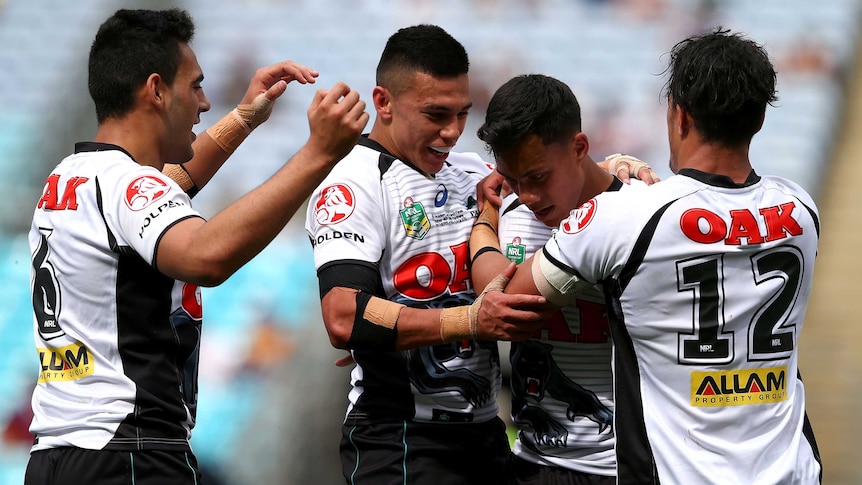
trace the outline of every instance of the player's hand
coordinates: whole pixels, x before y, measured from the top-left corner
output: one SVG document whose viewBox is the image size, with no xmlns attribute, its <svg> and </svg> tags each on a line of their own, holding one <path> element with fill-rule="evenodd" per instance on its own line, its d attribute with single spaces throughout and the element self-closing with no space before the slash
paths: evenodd
<svg viewBox="0 0 862 485">
<path fill-rule="evenodd" d="M 512 262 L 503 273 L 489 283 L 485 290 L 478 312 L 478 340 L 502 340 L 519 341 L 526 340 L 544 325 L 555 310 L 547 304 L 547 300 L 543 297 L 538 295 L 514 294 L 506 294 L 502 292 L 517 268 Z"/>
<path fill-rule="evenodd" d="M 616 176 L 623 182 L 629 184 L 631 178 L 636 178 L 650 185 L 660 181 L 659 177 L 648 164 L 632 156 L 620 153 L 610 155 L 600 162 L 598 162 L 606 171 Z"/>
<path fill-rule="evenodd" d="M 344 82 L 339 82 L 328 90 L 318 90 L 307 112 L 310 129 L 310 135 L 307 146 L 321 156 L 325 157 L 330 163 L 335 163 L 345 156 L 354 146 L 371 116 L 365 111 L 366 103 L 361 100 L 357 91 L 351 90 Z"/>
<path fill-rule="evenodd" d="M 306 66 L 300 65 L 292 61 L 284 61 L 260 68 L 256 71 L 243 98 L 236 109 L 241 118 L 252 130 L 267 120 L 271 114 L 275 100 L 285 92 L 287 84 L 293 81 L 303 84 L 314 83 L 319 75 L 318 72 Z"/>
<path fill-rule="evenodd" d="M 338 367 L 346 367 L 351 365 L 356 364 L 356 362 L 353 357 L 352 353 L 348 351 L 348 354 L 336 360 L 334 364 Z"/>
<path fill-rule="evenodd" d="M 484 205 L 486 201 L 498 208 L 502 205 L 502 199 L 508 192 L 504 193 L 504 189 L 510 191 L 505 183 L 504 177 L 494 170 L 477 184 L 477 197 L 478 207 L 480 211 L 484 209 Z"/>
</svg>

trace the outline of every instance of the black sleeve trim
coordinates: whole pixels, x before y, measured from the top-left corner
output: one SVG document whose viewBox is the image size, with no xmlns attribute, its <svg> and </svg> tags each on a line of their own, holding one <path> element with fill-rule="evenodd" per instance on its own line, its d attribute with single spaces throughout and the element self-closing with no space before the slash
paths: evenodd
<svg viewBox="0 0 862 485">
<path fill-rule="evenodd" d="M 339 260 L 322 265 L 317 272 L 321 300 L 332 288 L 336 286 L 360 290 L 372 295 L 382 295 L 382 283 L 378 268 L 375 264 L 366 261 L 356 260 Z"/>
</svg>

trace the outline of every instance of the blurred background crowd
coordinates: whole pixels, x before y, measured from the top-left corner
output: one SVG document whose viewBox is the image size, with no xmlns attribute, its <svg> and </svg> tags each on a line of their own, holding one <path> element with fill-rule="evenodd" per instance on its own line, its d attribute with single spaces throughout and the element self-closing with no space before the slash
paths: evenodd
<svg viewBox="0 0 862 485">
<path fill-rule="evenodd" d="M 664 103 L 661 94 L 668 51 L 679 39 L 720 25 L 746 33 L 765 46 L 778 70 L 779 99 L 752 145 L 751 159 L 758 173 L 782 175 L 803 185 L 817 199 L 824 220 L 815 290 L 802 338 L 801 368 L 806 384 L 810 417 L 823 454 L 826 483 L 861 483 L 858 372 L 862 366 L 852 343 L 861 334 L 850 306 L 862 282 L 856 250 L 860 233 L 859 194 L 855 186 L 862 148 L 854 139 L 862 128 L 862 86 L 856 74 L 862 0 L 417 0 L 78 0 L 0 0 L 0 277 L 0 485 L 21 484 L 32 438 L 28 432 L 30 395 L 40 366 L 33 348 L 29 258 L 26 236 L 32 211 L 50 169 L 72 150 L 75 141 L 92 139 L 96 120 L 86 88 L 87 53 L 98 25 L 118 8 L 187 8 L 197 23 L 193 45 L 206 77 L 203 86 L 213 106 L 197 128 L 210 126 L 239 101 L 255 68 L 288 58 L 319 70 L 317 86 L 290 85 L 270 120 L 250 137 L 194 202 L 198 211 L 209 217 L 268 177 L 299 148 L 308 135 L 305 111 L 315 90 L 343 80 L 370 100 L 377 60 L 387 38 L 399 28 L 420 23 L 439 24 L 465 45 L 470 56 L 473 108 L 457 150 L 487 154 L 475 135 L 492 92 L 512 75 L 541 72 L 569 83 L 582 105 L 584 126 L 594 158 L 625 151 L 651 163 L 663 178 L 669 176 Z M 350 371 L 332 365 L 343 354 L 330 347 L 320 320 L 317 283 L 300 212 L 270 247 L 220 287 L 202 290 L 205 310 L 197 428 L 191 441 L 210 485 L 341 483 L 337 451 Z"/>
</svg>

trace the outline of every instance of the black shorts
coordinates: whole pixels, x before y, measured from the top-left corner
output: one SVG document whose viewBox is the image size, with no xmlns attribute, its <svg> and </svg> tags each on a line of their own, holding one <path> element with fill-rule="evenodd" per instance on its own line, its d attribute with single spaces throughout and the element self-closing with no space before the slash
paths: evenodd
<svg viewBox="0 0 862 485">
<path fill-rule="evenodd" d="M 91 485 L 201 485 L 201 477 L 195 457 L 191 452 L 150 450 L 140 451 L 117 451 L 93 450 L 70 447 L 60 447 L 31 453 L 24 480 L 24 485 L 65 485 L 75 483 Z"/>
<path fill-rule="evenodd" d="M 347 483 L 353 485 L 404 485 L 492 485 L 505 483 L 505 466 L 510 449 L 504 423 L 498 418 L 484 423 L 435 424 L 406 421 L 378 423 L 367 425 L 344 425 L 341 446 L 341 456 L 343 473 Z"/>
<path fill-rule="evenodd" d="M 560 467 L 539 465 L 525 460 L 511 454 L 507 468 L 508 485 L 616 485 L 616 476 L 606 476 L 586 473 Z"/>
</svg>

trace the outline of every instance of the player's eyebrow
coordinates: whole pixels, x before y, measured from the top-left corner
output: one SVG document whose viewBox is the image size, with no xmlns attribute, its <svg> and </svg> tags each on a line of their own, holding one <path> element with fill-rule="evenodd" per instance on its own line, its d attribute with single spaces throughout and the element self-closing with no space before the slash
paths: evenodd
<svg viewBox="0 0 862 485">
<path fill-rule="evenodd" d="M 466 111 L 473 107 L 473 103 L 472 101 L 467 104 L 461 108 L 457 110 L 453 110 L 449 107 L 444 105 L 440 105 L 434 104 L 428 105 L 424 108 L 428 111 L 450 112 L 453 111 Z"/>
</svg>

